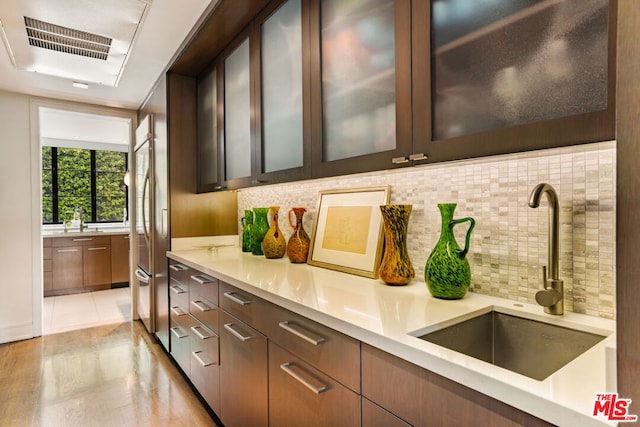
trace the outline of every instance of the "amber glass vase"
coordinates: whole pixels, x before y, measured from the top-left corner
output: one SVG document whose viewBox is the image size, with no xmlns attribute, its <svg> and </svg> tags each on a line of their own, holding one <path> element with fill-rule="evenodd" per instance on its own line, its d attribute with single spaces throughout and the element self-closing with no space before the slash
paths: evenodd
<svg viewBox="0 0 640 427">
<path fill-rule="evenodd" d="M 412 205 L 385 205 L 380 207 L 384 224 L 384 249 L 382 261 L 379 270 L 379 276 L 387 285 L 406 285 L 416 276 L 410 259 L 408 255 L 407 244 L 407 232 L 408 220 L 412 210 Z"/>
<path fill-rule="evenodd" d="M 284 256 L 286 249 L 286 241 L 279 227 L 278 220 L 279 206 L 270 206 L 271 222 L 270 227 L 263 239 L 262 244 L 262 249 L 266 258 L 272 259 L 277 258 L 281 258 Z"/>
<path fill-rule="evenodd" d="M 304 214 L 307 210 L 303 207 L 294 207 L 288 211 L 288 217 L 289 223 L 293 230 L 293 232 L 287 244 L 287 253 L 289 260 L 293 263 L 305 263 L 307 260 L 310 244 L 310 239 L 303 227 L 303 222 L 302 222 Z M 296 219 L 295 224 L 291 220 L 291 214 L 293 213 Z"/>
</svg>

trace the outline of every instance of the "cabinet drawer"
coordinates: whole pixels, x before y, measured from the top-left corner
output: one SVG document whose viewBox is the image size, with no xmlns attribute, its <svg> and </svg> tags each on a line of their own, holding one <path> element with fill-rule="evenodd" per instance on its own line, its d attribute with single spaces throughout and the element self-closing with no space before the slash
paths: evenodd
<svg viewBox="0 0 640 427">
<path fill-rule="evenodd" d="M 362 427 L 411 427 L 411 425 L 405 422 L 393 414 L 389 412 L 365 398 L 362 398 Z"/>
<path fill-rule="evenodd" d="M 191 327 L 190 371 L 190 377 L 191 381 L 201 395 L 215 412 L 219 414 L 220 404 L 220 389 L 219 384 L 220 378 L 219 355 L 219 336 L 199 322 Z"/>
<path fill-rule="evenodd" d="M 185 312 L 189 313 L 189 290 L 188 285 L 183 285 L 176 281 L 171 276 L 169 283 L 169 301 L 170 307 L 179 307 Z"/>
<path fill-rule="evenodd" d="M 53 238 L 49 238 L 45 237 L 43 239 L 43 246 L 44 248 L 48 248 L 52 247 L 52 242 Z"/>
<path fill-rule="evenodd" d="M 110 244 L 110 236 L 79 236 L 75 237 L 65 237 L 53 238 L 52 247 L 64 247 L 84 245 L 103 245 Z"/>
<path fill-rule="evenodd" d="M 216 332 L 219 331 L 218 321 L 219 317 L 219 308 L 207 299 L 203 298 L 194 297 L 190 291 L 190 299 L 189 310 L 191 314 L 201 322 L 208 328 Z"/>
<path fill-rule="evenodd" d="M 190 369 L 190 352 L 191 344 L 190 327 L 194 325 L 195 319 L 191 318 L 188 314 L 177 321 L 177 317 L 172 317 L 172 322 L 170 330 L 171 355 L 179 366 L 187 376 L 191 376 Z"/>
<path fill-rule="evenodd" d="M 169 268 L 169 273 L 171 278 L 180 284 L 184 285 L 186 289 L 188 287 L 190 275 L 195 273 L 192 269 L 185 265 L 172 260 L 168 260 L 170 261 Z"/>
<path fill-rule="evenodd" d="M 52 270 L 52 260 L 50 259 L 44 259 L 43 262 L 43 271 L 46 272 L 51 272 Z"/>
<path fill-rule="evenodd" d="M 222 388 L 220 417 L 225 426 L 268 426 L 268 375 L 267 338 L 249 326 L 225 312 L 221 310 L 220 317 L 220 383 Z"/>
<path fill-rule="evenodd" d="M 262 313 L 261 323 L 265 325 L 266 335 L 272 340 L 288 351 L 332 377 L 356 392 L 360 393 L 360 345 L 359 341 L 318 323 L 273 304 Z"/>
<path fill-rule="evenodd" d="M 209 301 L 216 306 L 218 305 L 218 280 L 202 273 L 198 273 L 190 275 L 189 288 L 192 302 L 196 298 L 203 298 Z M 191 272 L 193 273 L 196 271 L 192 270 Z"/>
<path fill-rule="evenodd" d="M 269 346 L 269 426 L 289 426 L 294 425 L 317 426 L 360 426 L 360 396 L 309 365 L 300 359 L 270 341 Z"/>
<path fill-rule="evenodd" d="M 48 259 L 50 260 L 52 257 L 52 250 L 51 246 L 47 247 L 43 247 L 43 259 L 47 260 Z"/>
<path fill-rule="evenodd" d="M 362 352 L 362 396 L 377 404 L 406 421 L 416 426 L 447 425 L 460 425 L 549 426 L 546 422 L 499 401 L 390 354 L 363 343 Z"/>
<path fill-rule="evenodd" d="M 270 306 L 271 304 L 247 292 L 240 290 L 235 287 L 224 282 L 220 281 L 219 286 L 219 306 L 229 313 L 235 316 L 244 322 L 257 329 L 262 333 L 266 335 L 264 329 L 264 325 L 260 320 L 260 312 L 266 310 L 265 305 Z"/>
</svg>

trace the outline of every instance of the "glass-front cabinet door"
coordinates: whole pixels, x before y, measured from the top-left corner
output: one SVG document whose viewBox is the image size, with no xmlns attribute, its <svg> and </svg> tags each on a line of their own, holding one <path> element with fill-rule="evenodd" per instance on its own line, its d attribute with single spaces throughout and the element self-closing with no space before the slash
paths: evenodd
<svg viewBox="0 0 640 427">
<path fill-rule="evenodd" d="M 317 3 L 317 8 L 312 15 L 311 33 L 319 36 L 311 51 L 319 66 L 312 70 L 313 95 L 318 107 L 314 115 L 313 174 L 320 176 L 389 168 L 407 163 L 411 148 L 411 72 L 410 65 L 411 31 L 410 0 L 324 0 Z"/>
<path fill-rule="evenodd" d="M 221 179 L 218 164 L 219 160 L 218 151 L 218 119 L 217 78 L 216 67 L 204 74 L 197 85 L 197 111 L 198 155 L 198 192 L 214 191 L 221 188 Z"/>
<path fill-rule="evenodd" d="M 256 166 L 258 182 L 274 182 L 308 178 L 309 139 L 308 134 L 309 109 L 304 104 L 309 102 L 308 86 L 303 82 L 308 81 L 308 66 L 303 61 L 303 39 L 308 43 L 302 26 L 303 0 L 288 0 L 279 5 L 277 9 L 268 11 L 259 26 L 257 37 L 259 41 L 260 74 L 257 104 L 260 115 L 256 122 L 258 141 L 256 141 Z M 304 14 L 308 14 L 305 1 Z"/>
<path fill-rule="evenodd" d="M 251 114 L 252 116 L 250 53 L 250 43 L 249 38 L 245 38 L 224 60 L 224 110 L 223 175 L 228 188 L 233 188 L 241 185 L 246 181 L 251 181 L 252 171 L 252 129 Z"/>
<path fill-rule="evenodd" d="M 431 42 L 414 44 L 414 59 L 426 54 L 430 60 L 422 62 L 425 69 L 414 71 L 414 81 L 421 92 L 413 94 L 416 99 L 430 95 L 429 108 L 413 108 L 420 113 L 414 119 L 416 141 L 429 142 L 426 150 L 433 161 L 600 141 L 614 138 L 615 50 L 615 20 L 617 5 L 616 0 L 565 0 L 561 1 L 521 0 L 490 2 L 474 2 L 472 8 L 463 0 L 432 0 L 429 7 L 414 15 L 415 19 L 427 21 L 430 31 L 420 38 Z M 425 87 L 418 75 L 424 76 L 431 86 Z"/>
</svg>

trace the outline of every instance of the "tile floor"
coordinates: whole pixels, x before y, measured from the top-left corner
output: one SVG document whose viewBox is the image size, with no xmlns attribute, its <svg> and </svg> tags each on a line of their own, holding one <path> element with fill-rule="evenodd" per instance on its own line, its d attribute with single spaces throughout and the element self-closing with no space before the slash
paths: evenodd
<svg viewBox="0 0 640 427">
<path fill-rule="evenodd" d="M 48 297 L 44 297 L 43 320 L 43 334 L 46 335 L 108 324 L 126 322 L 131 320 L 131 302 L 130 287 L 126 287 L 86 293 Z"/>
</svg>

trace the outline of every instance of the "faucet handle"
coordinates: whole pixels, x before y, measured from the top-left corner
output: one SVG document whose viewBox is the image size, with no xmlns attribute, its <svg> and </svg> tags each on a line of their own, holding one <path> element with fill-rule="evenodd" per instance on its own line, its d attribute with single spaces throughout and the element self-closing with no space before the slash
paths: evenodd
<svg viewBox="0 0 640 427">
<path fill-rule="evenodd" d="M 537 303 L 541 306 L 547 308 L 553 306 L 558 303 L 561 299 L 561 295 L 559 291 L 555 289 L 549 288 L 548 289 L 540 290 L 536 293 L 535 298 Z"/>
</svg>

